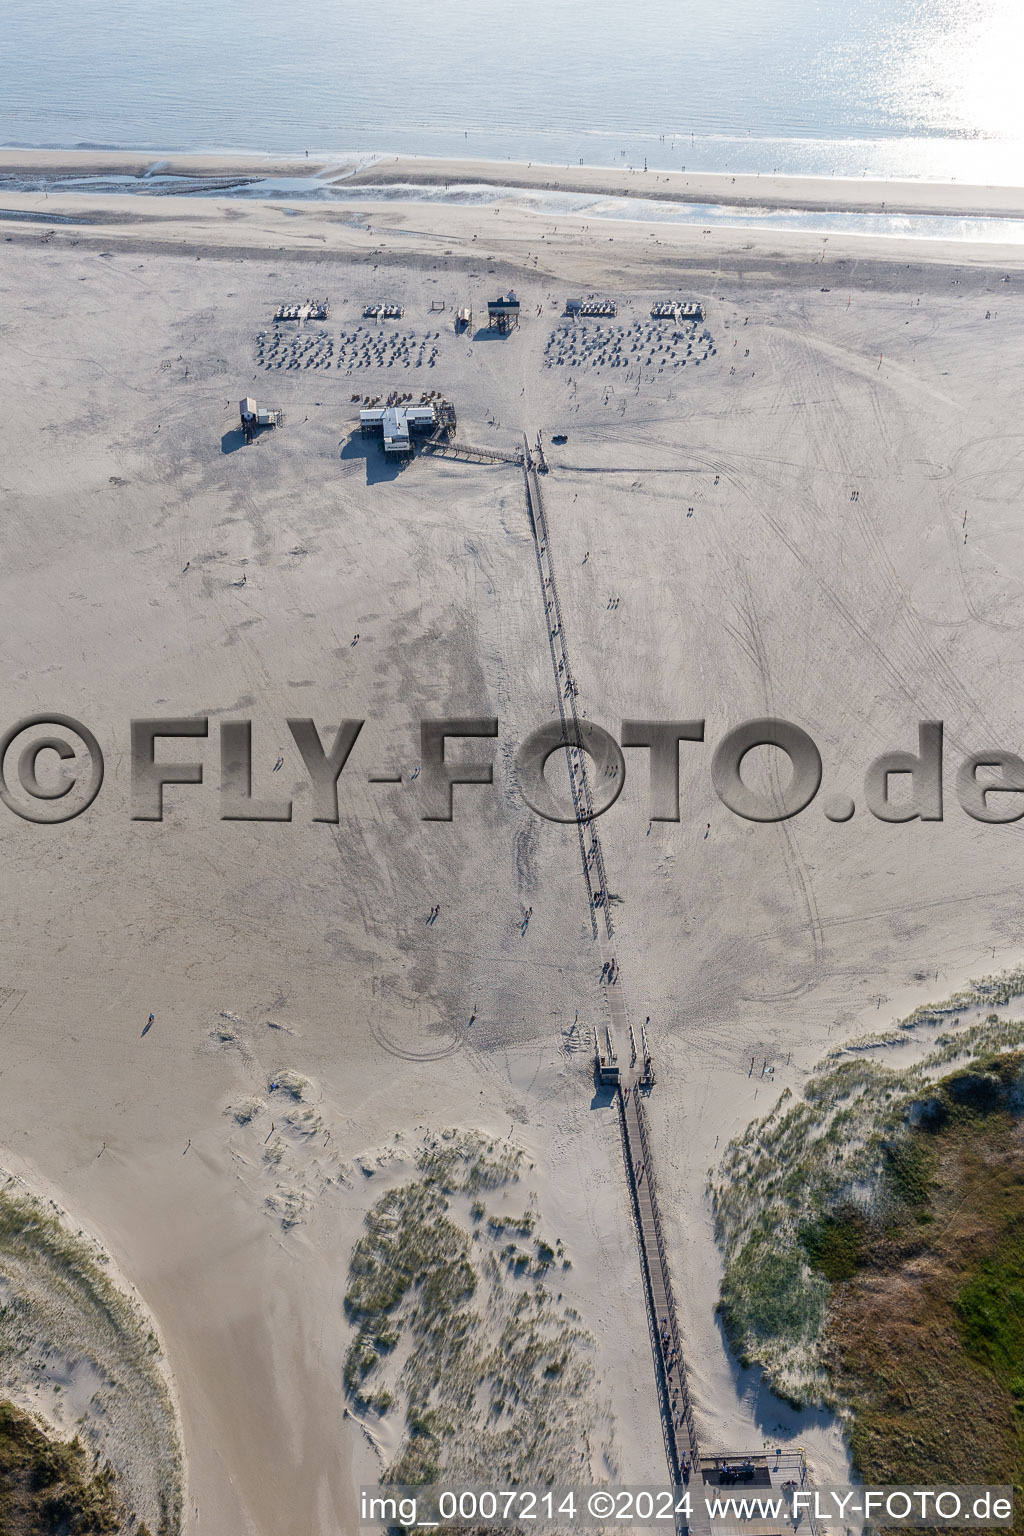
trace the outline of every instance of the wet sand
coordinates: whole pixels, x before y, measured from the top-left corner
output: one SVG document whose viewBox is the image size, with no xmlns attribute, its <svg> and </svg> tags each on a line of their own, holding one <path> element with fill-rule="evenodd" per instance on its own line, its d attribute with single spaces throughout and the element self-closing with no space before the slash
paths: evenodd
<svg viewBox="0 0 1024 1536">
<path fill-rule="evenodd" d="M 513 162 L 386 155 L 287 157 L 227 154 L 160 155 L 155 152 L 0 150 L 0 176 L 178 175 L 216 180 L 234 176 L 308 177 L 355 186 L 478 185 L 633 197 L 671 202 L 827 212 L 877 212 L 1007 218 L 1024 216 L 1024 187 L 939 181 L 691 172 Z"/>
</svg>

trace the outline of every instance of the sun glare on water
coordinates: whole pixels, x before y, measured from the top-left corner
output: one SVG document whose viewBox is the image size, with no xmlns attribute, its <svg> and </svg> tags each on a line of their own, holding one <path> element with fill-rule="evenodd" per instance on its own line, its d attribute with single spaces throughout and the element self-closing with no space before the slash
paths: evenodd
<svg viewBox="0 0 1024 1536">
<path fill-rule="evenodd" d="M 889 53 L 889 90 L 892 110 L 919 120 L 923 128 L 952 134 L 1024 141 L 1024 93 L 1021 89 L 1020 62 L 1024 54 L 1024 9 L 1019 0 L 927 0 L 916 7 L 911 18 L 903 18 Z"/>
</svg>

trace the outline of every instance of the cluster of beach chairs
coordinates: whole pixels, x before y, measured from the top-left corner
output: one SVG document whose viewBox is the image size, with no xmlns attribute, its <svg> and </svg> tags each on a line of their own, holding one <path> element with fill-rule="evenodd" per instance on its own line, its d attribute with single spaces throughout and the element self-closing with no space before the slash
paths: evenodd
<svg viewBox="0 0 1024 1536">
<path fill-rule="evenodd" d="M 596 369 L 653 369 L 659 372 L 691 365 L 698 366 L 717 353 L 713 339 L 708 329 L 698 330 L 698 321 L 693 321 L 681 328 L 677 325 L 669 332 L 660 324 L 637 322 L 629 326 L 597 326 L 562 324 L 551 332 L 544 350 L 544 363 L 550 367 L 588 367 Z"/>
<path fill-rule="evenodd" d="M 404 306 L 396 303 L 377 302 L 364 307 L 362 318 L 383 320 L 390 319 L 401 319 L 404 315 Z"/>
<path fill-rule="evenodd" d="M 337 337 L 325 331 L 304 331 L 297 333 L 279 331 L 259 332 L 256 338 L 256 361 L 259 366 L 267 369 L 334 368 L 342 370 L 405 367 L 434 367 L 439 357 L 440 331 L 428 330 L 419 335 L 415 332 L 382 332 L 375 328 L 358 327 L 352 331 L 341 331 Z"/>
<path fill-rule="evenodd" d="M 382 332 L 375 329 L 358 327 L 353 331 L 340 333 L 336 367 L 353 369 L 407 367 L 434 367 L 439 356 L 440 330 L 428 330 L 418 335 L 414 330 Z"/>
<path fill-rule="evenodd" d="M 273 331 L 258 333 L 256 339 L 256 361 L 259 366 L 268 369 L 330 368 L 334 361 L 334 340 L 327 332 L 308 332 L 290 333 Z"/>
</svg>

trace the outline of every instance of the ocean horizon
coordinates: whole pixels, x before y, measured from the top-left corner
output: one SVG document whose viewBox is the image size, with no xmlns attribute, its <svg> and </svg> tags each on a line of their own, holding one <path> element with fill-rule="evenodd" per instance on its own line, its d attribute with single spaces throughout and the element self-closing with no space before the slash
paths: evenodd
<svg viewBox="0 0 1024 1536">
<path fill-rule="evenodd" d="M 1013 186 L 1024 177 L 1024 113 L 1014 69 L 1024 22 L 1011 0 L 873 0 L 852 12 L 837 0 L 740 0 L 726 13 L 711 0 L 653 0 L 627 19 L 611 0 L 594 0 L 585 16 L 562 0 L 522 0 L 514 8 L 452 0 L 434 10 L 398 0 L 378 16 L 345 0 L 307 0 L 300 12 L 268 11 L 255 22 L 219 0 L 184 0 L 172 10 L 144 0 L 127 9 L 119 0 L 96 0 L 84 11 L 59 0 L 44 13 L 26 0 L 9 0 L 0 19 L 0 140 L 8 147 L 302 155 L 394 154 L 655 169 L 956 180 Z"/>
</svg>

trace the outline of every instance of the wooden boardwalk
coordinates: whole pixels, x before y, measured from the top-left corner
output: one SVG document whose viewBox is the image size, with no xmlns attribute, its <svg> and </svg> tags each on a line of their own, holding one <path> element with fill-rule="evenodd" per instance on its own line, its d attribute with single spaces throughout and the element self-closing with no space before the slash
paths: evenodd
<svg viewBox="0 0 1024 1536">
<path fill-rule="evenodd" d="M 593 810 L 593 802 L 587 769 L 587 754 L 577 745 L 582 738 L 577 703 L 578 690 L 572 668 L 562 615 L 555 569 L 535 459 L 528 441 L 524 440 L 523 466 L 527 504 L 534 542 L 548 634 L 548 642 L 557 693 L 557 703 L 564 736 L 567 765 L 576 821 L 583 874 L 587 887 L 593 936 L 604 944 L 611 941 L 614 931 L 608 900 L 608 889 L 602 849 Z M 602 947 L 602 960 L 609 960 L 613 956 Z"/>
<path fill-rule="evenodd" d="M 676 1313 L 662 1231 L 644 1107 L 638 1085 L 620 1087 L 617 1095 L 626 1161 L 644 1275 L 649 1323 L 656 1366 L 667 1461 L 675 1485 L 685 1481 L 698 1463 L 699 1449 L 682 1351 L 682 1341 Z"/>
<path fill-rule="evenodd" d="M 510 451 L 475 446 L 458 439 L 440 440 L 431 438 L 422 445 L 421 454 L 433 457 L 440 457 L 468 462 L 499 463 L 520 466 L 524 459 L 520 450 Z"/>
<path fill-rule="evenodd" d="M 594 816 L 586 753 L 581 749 L 576 687 L 561 610 L 555 568 L 534 451 L 527 440 L 522 460 L 528 509 L 534 541 L 576 821 L 583 875 L 587 888 L 592 929 L 602 961 L 601 984 L 607 1007 L 607 1024 L 622 1074 L 616 1092 L 628 1182 L 640 1253 L 666 1456 L 673 1486 L 686 1481 L 698 1464 L 699 1451 L 658 1205 L 656 1184 L 640 1083 L 631 1031 L 614 948 L 614 930 L 603 854 Z M 609 979 L 609 966 L 614 963 L 613 979 Z"/>
<path fill-rule="evenodd" d="M 693 1477 L 699 1488 L 716 1479 L 715 1464 L 724 1458 L 701 1458 L 687 1379 L 658 1202 L 658 1193 L 643 1098 L 654 1080 L 642 1053 L 638 1063 L 635 1035 L 629 1022 L 614 942 L 615 935 L 604 859 L 596 824 L 577 704 L 578 692 L 570 660 L 538 470 L 544 464 L 540 438 L 534 449 L 524 438 L 524 449 L 513 453 L 432 439 L 423 451 L 445 457 L 512 464 L 522 468 L 548 635 L 549 652 L 554 676 L 593 935 L 602 964 L 600 983 L 607 1010 L 604 1022 L 620 1073 L 614 1095 L 619 1117 L 626 1174 L 638 1242 L 665 1450 L 671 1481 L 676 1487 Z M 780 1449 L 767 1475 L 773 1487 L 784 1473 L 792 1475 Z M 673 1524 L 677 1536 L 685 1536 L 687 1525 L 679 1516 Z M 806 1462 L 799 1453 L 799 1486 L 805 1485 Z M 807 1515 L 809 1536 L 818 1536 L 817 1527 Z M 754 1459 L 768 1467 L 764 1452 L 757 1452 Z M 640 1033 L 646 1049 L 646 1028 Z M 737 1454 L 731 1460 L 751 1459 Z"/>
</svg>

